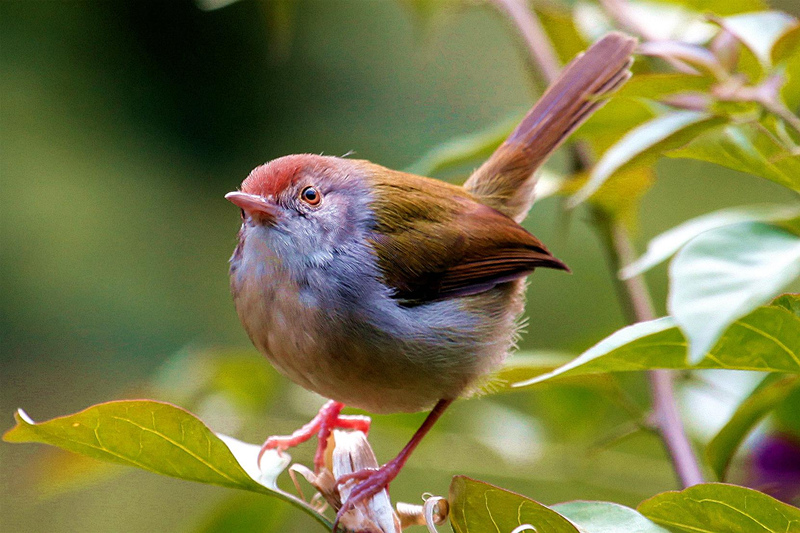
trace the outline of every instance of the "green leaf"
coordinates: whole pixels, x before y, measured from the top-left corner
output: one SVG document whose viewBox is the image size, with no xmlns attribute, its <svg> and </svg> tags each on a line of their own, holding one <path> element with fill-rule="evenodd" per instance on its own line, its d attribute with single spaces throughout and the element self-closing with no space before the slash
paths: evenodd
<svg viewBox="0 0 800 533">
<path fill-rule="evenodd" d="M 789 220 L 800 216 L 800 206 L 772 205 L 757 205 L 744 207 L 724 209 L 692 219 L 669 230 L 651 240 L 648 244 L 646 253 L 620 271 L 620 278 L 625 279 L 630 278 L 645 272 L 670 257 L 688 242 L 700 234 L 713 229 L 744 222 L 768 222 Z"/>
<path fill-rule="evenodd" d="M 540 21 L 556 52 L 561 63 L 566 64 L 587 48 L 589 44 L 577 28 L 569 10 L 561 9 L 552 4 L 538 3 L 535 9 Z"/>
<path fill-rule="evenodd" d="M 514 113 L 503 120 L 481 131 L 451 139 L 433 148 L 405 170 L 411 173 L 426 176 L 430 176 L 438 172 L 490 156 L 509 135 L 524 116 L 524 113 Z"/>
<path fill-rule="evenodd" d="M 592 170 L 590 177 L 586 185 L 571 198 L 570 205 L 573 207 L 586 200 L 597 192 L 601 187 L 616 171 L 636 158 L 651 154 L 657 156 L 656 151 L 666 150 L 687 142 L 697 133 L 697 126 L 710 127 L 720 119 L 707 114 L 693 111 L 674 111 L 658 117 L 632 130 L 606 151 Z"/>
<path fill-rule="evenodd" d="M 760 492 L 739 486 L 717 483 L 697 484 L 680 492 L 666 492 L 655 496 L 641 503 L 638 508 L 643 515 L 656 522 L 673 529 L 695 533 L 800 533 L 800 509 L 788 505 Z"/>
<path fill-rule="evenodd" d="M 784 308 L 799 317 L 800 317 L 800 293 L 788 293 L 777 297 L 770 305 Z"/>
<path fill-rule="evenodd" d="M 615 98 L 645 98 L 656 100 L 679 93 L 700 91 L 708 92 L 714 82 L 713 77 L 690 74 L 678 73 L 650 73 L 635 75 L 615 93 Z"/>
<path fill-rule="evenodd" d="M 800 388 L 794 388 L 788 395 L 784 402 L 775 407 L 775 422 L 774 426 L 776 431 L 789 434 L 796 438 L 800 438 Z"/>
<path fill-rule="evenodd" d="M 278 489 L 275 484 L 278 475 L 288 463 L 288 455 L 266 454 L 259 469 L 256 462 L 259 446 L 243 443 L 229 437 L 218 436 L 189 412 L 170 404 L 148 400 L 125 400 L 98 404 L 77 413 L 35 424 L 21 409 L 15 415 L 17 425 L 4 434 L 3 439 L 9 442 L 35 442 L 53 445 L 66 450 L 102 460 L 140 468 L 164 475 L 187 480 L 256 492 L 280 498 L 303 510 L 329 529 L 332 524 L 303 501 Z"/>
<path fill-rule="evenodd" d="M 800 373 L 800 316 L 795 315 L 782 306 L 763 306 L 737 321 L 728 328 L 709 354 L 696 365 L 688 364 L 686 357 L 687 342 L 671 316 L 628 326 L 614 333 L 591 348 L 572 361 L 551 372 L 511 385 L 515 388 L 531 386 L 545 381 L 605 372 L 642 371 L 659 368 L 680 370 L 693 369 L 731 369 L 794 373 Z"/>
<path fill-rule="evenodd" d="M 769 413 L 785 400 L 791 392 L 800 386 L 800 376 L 795 375 L 785 376 L 775 374 L 768 377 L 737 409 L 733 416 L 711 441 L 706 448 L 706 453 L 709 463 L 719 479 L 723 480 L 731 460 L 747 434 Z"/>
<path fill-rule="evenodd" d="M 565 353 L 551 352 L 529 353 L 522 352 L 514 354 L 493 377 L 487 388 L 494 393 L 511 389 L 511 384 L 530 379 L 552 371 L 570 361 L 575 356 Z"/>
<path fill-rule="evenodd" d="M 486 392 L 495 393 L 510 391 L 515 389 L 518 383 L 531 380 L 554 371 L 575 360 L 576 355 L 564 352 L 523 352 L 514 354 L 504 364 L 492 377 Z M 591 377 L 604 378 L 604 375 L 588 376 L 584 374 L 573 380 L 566 379 L 559 382 L 560 385 L 570 381 L 574 384 L 583 386 L 590 385 L 596 388 L 608 388 L 609 383 L 604 379 L 586 379 Z"/>
<path fill-rule="evenodd" d="M 535 501 L 523 496 L 486 483 L 474 480 L 464 476 L 455 476 L 451 482 L 449 502 L 451 506 L 450 521 L 455 533 L 484 532 L 510 532 L 521 525 L 528 524 L 536 528 L 534 531 L 552 533 L 579 533 L 577 528 L 556 512 Z"/>
<path fill-rule="evenodd" d="M 785 66 L 783 72 L 787 79 L 781 90 L 780 96 L 788 108 L 792 111 L 796 113 L 800 104 L 800 53 L 793 53 L 786 58 Z"/>
<path fill-rule="evenodd" d="M 773 181 L 800 193 L 800 156 L 794 155 L 780 144 L 759 125 L 754 123 L 729 125 L 706 132 L 684 147 L 670 151 L 664 154 L 670 157 L 695 159 L 709 162 L 751 174 Z"/>
<path fill-rule="evenodd" d="M 796 54 L 800 45 L 800 25 L 795 25 L 793 28 L 785 32 L 775 43 L 771 52 L 771 59 L 773 64 L 777 65 L 788 59 L 794 54 Z"/>
<path fill-rule="evenodd" d="M 616 503 L 587 501 L 573 501 L 550 506 L 551 508 L 568 519 L 579 528 L 582 533 L 669 533 L 669 531 L 659 526 L 643 516 L 637 511 Z"/>
<path fill-rule="evenodd" d="M 665 0 L 666 2 L 678 4 L 686 7 L 698 12 L 709 12 L 718 15 L 730 15 L 743 12 L 749 12 L 767 9 L 766 3 L 761 0 Z"/>
<path fill-rule="evenodd" d="M 771 59 L 773 46 L 783 35 L 797 26 L 797 20 L 785 13 L 777 11 L 764 11 L 730 16 L 719 20 L 720 24 L 752 51 L 763 65 L 768 68 L 772 65 Z"/>
<path fill-rule="evenodd" d="M 691 362 L 699 362 L 714 345 L 730 324 L 772 298 L 785 286 L 800 275 L 800 237 L 775 226 L 758 222 L 751 222 L 718 228 L 703 233 L 692 240 L 678 252 L 670 265 L 670 292 L 668 298 L 668 310 L 686 335 L 690 345 L 689 358 Z M 789 346 L 796 352 L 800 343 Z"/>
<path fill-rule="evenodd" d="M 638 226 L 638 218 L 641 199 L 654 183 L 656 178 L 653 168 L 649 166 L 630 165 L 614 173 L 590 199 L 591 203 L 601 208 L 604 213 L 613 215 L 616 220 L 625 224 L 630 232 L 634 233 Z"/>
<path fill-rule="evenodd" d="M 582 125 L 574 132 L 573 137 L 584 141 L 590 146 L 594 155 L 599 155 L 615 144 L 622 137 L 636 127 L 654 118 L 656 114 L 653 103 L 643 99 L 629 98 L 617 98 L 613 96 L 606 104 L 598 110 Z M 627 86 L 627 82 L 623 87 Z"/>
<path fill-rule="evenodd" d="M 642 55 L 660 58 L 666 61 L 676 61 L 690 67 L 695 71 L 699 71 L 718 79 L 723 79 L 727 75 L 718 58 L 708 49 L 700 45 L 680 40 L 650 40 L 640 44 L 638 51 Z M 761 75 L 761 65 L 757 64 L 757 73 Z"/>
</svg>

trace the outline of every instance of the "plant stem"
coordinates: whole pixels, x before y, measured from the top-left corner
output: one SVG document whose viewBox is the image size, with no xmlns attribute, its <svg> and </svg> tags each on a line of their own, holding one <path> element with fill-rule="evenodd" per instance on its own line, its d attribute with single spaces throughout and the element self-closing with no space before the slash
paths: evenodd
<svg viewBox="0 0 800 533">
<path fill-rule="evenodd" d="M 624 314 L 630 323 L 652 320 L 656 316 L 648 289 L 642 277 L 638 276 L 625 280 L 618 279 L 617 273 L 622 266 L 630 263 L 635 256 L 632 244 L 625 228 L 612 217 L 597 208 L 592 208 L 595 226 L 601 237 Z M 655 370 L 649 372 L 655 421 L 683 488 L 703 482 L 703 478 L 699 465 L 680 418 L 674 393 L 672 375 L 669 371 Z M 509 17 L 526 43 L 531 62 L 537 67 L 548 82 L 552 83 L 558 75 L 558 58 L 535 13 L 524 0 L 493 0 L 498 9 Z M 592 162 L 588 152 L 577 147 L 573 151 L 573 163 L 576 168 L 591 168 Z"/>
<path fill-rule="evenodd" d="M 674 393 L 672 373 L 666 370 L 654 370 L 649 372 L 655 422 L 669 454 L 681 483 L 684 488 L 700 483 L 704 481 L 697 459 L 684 429 L 677 406 Z M 646 284 L 640 275 L 622 281 L 616 274 L 621 267 L 632 262 L 635 256 L 632 244 L 625 228 L 595 207 L 593 214 L 595 225 L 601 235 L 609 265 L 612 272 L 618 296 L 627 319 L 630 323 L 653 320 L 656 316 Z"/>
<path fill-rule="evenodd" d="M 550 43 L 547 35 L 534 11 L 528 5 L 526 0 L 492 0 L 499 10 L 509 17 L 522 38 L 525 42 L 529 56 L 529 61 L 539 70 L 549 84 L 558 77 L 561 68 L 559 59 Z"/>
</svg>

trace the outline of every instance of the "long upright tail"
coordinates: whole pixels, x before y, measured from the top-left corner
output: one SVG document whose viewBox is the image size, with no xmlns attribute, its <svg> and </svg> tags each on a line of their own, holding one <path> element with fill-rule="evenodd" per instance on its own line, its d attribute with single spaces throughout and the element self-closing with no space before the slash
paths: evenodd
<svg viewBox="0 0 800 533">
<path fill-rule="evenodd" d="M 507 139 L 481 167 L 477 169 L 465 183 L 464 188 L 481 199 L 485 203 L 519 222 L 524 219 L 533 201 L 535 183 L 534 172 L 573 131 L 606 102 L 602 97 L 614 91 L 630 77 L 631 54 L 636 45 L 634 38 L 615 32 L 605 36 L 571 61 Z"/>
</svg>

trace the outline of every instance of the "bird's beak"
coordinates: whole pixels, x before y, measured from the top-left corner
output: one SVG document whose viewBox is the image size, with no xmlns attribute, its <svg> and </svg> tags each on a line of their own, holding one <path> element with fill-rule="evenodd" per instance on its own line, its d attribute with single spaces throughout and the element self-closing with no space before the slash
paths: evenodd
<svg viewBox="0 0 800 533">
<path fill-rule="evenodd" d="M 274 224 L 279 210 L 276 205 L 261 196 L 236 191 L 225 194 L 225 198 L 243 210 L 250 216 L 260 221 Z"/>
</svg>

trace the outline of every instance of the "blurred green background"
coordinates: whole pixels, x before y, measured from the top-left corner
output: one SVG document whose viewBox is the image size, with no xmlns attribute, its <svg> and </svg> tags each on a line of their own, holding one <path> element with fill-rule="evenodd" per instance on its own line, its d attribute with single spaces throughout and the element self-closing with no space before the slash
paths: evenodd
<svg viewBox="0 0 800 533">
<path fill-rule="evenodd" d="M 192 1 L 0 2 L 0 194 L 1 290 L 0 429 L 11 427 L 13 410 L 22 406 L 36 421 L 70 413 L 98 402 L 140 395 L 175 401 L 200 412 L 213 428 L 256 443 L 271 433 L 289 431 L 312 415 L 321 401 L 285 381 L 254 353 L 236 317 L 228 291 L 227 266 L 239 223 L 238 210 L 223 199 L 256 165 L 289 152 L 347 153 L 395 168 L 406 168 L 430 148 L 455 136 L 481 129 L 530 106 L 540 90 L 513 32 L 493 9 L 483 6 L 445 10 L 423 24 L 407 2 L 367 0 L 242 1 L 208 12 Z M 546 503 L 575 499 L 604 499 L 634 505 L 650 494 L 676 486 L 658 440 L 642 432 L 611 447 L 602 443 L 630 430 L 618 404 L 589 388 L 561 386 L 524 394 L 458 402 L 392 485 L 394 499 L 417 502 L 422 491 L 445 495 L 451 474 L 463 473 L 516 490 Z M 195 531 L 209 525 L 219 506 L 263 506 L 276 531 L 305 531 L 317 526 L 279 502 L 126 470 L 111 470 L 69 459 L 41 446 L 0 444 L 0 531 Z M 571 276 L 543 270 L 531 278 L 527 327 L 520 345 L 523 350 L 581 351 L 623 324 L 604 257 L 582 210 L 565 217 L 555 199 L 537 204 L 525 225 L 574 269 Z M 671 160 L 658 164 L 659 181 L 645 198 L 637 240 L 641 249 L 652 236 L 690 217 L 729 205 L 790 200 L 789 191 L 769 182 L 697 162 Z M 217 350 L 233 350 L 236 360 L 249 361 L 264 387 L 237 428 L 212 396 L 191 389 L 191 360 L 218 355 Z M 376 416 L 371 440 L 381 461 L 394 456 L 424 415 Z M 642 375 L 619 379 L 633 406 L 646 406 L 647 394 Z M 661 312 L 667 287 L 663 266 L 648 278 Z M 295 460 L 309 461 L 311 446 L 295 451 Z M 772 5 L 800 14 L 793 0 Z"/>
</svg>

